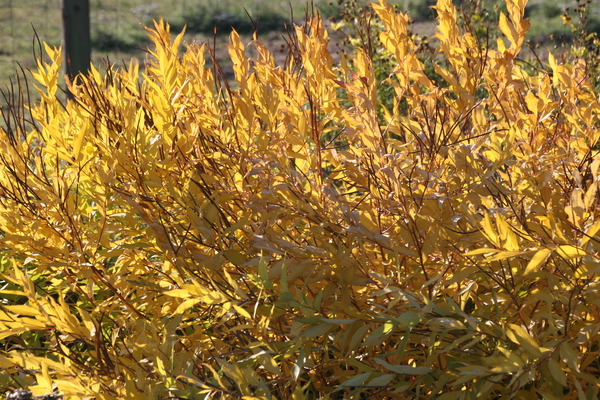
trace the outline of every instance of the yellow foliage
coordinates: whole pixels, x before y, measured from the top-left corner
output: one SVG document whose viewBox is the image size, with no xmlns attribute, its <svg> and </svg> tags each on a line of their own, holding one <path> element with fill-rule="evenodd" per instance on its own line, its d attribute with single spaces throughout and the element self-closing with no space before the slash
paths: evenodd
<svg viewBox="0 0 600 400">
<path fill-rule="evenodd" d="M 3 129 L 0 141 L 0 270 L 2 283 L 0 313 L 0 387 L 30 386 L 40 395 L 54 388 L 67 399 L 267 398 L 437 398 L 443 394 L 483 398 L 537 397 L 595 398 L 600 390 L 599 285 L 600 216 L 598 204 L 600 101 L 589 85 L 582 60 L 562 63 L 549 53 L 548 64 L 533 70 L 517 59 L 530 24 L 523 18 L 526 0 L 507 0 L 507 14 L 500 14 L 499 27 L 504 35 L 493 48 L 483 48 L 457 25 L 457 11 L 450 0 L 437 1 L 439 58 L 434 81 L 417 55 L 407 18 L 382 1 L 372 6 L 382 23 L 379 48 L 390 53 L 397 65 L 385 82 L 394 88 L 396 108 L 383 112 L 372 60 L 362 48 L 337 64 L 328 50 L 328 33 L 318 17 L 296 28 L 290 63 L 276 65 L 270 52 L 254 37 L 255 58 L 246 57 L 246 45 L 234 31 L 229 46 L 235 81 L 227 82 L 207 65 L 207 47 L 189 44 L 181 56 L 183 32 L 172 39 L 169 26 L 160 20 L 149 32 L 153 45 L 143 72 L 136 63 L 102 72 L 94 69 L 69 84 L 70 99 L 64 104 L 57 98 L 61 50 L 45 47 L 51 63 L 40 62 L 33 75 L 42 100 L 30 106 L 31 119 Z"/>
</svg>

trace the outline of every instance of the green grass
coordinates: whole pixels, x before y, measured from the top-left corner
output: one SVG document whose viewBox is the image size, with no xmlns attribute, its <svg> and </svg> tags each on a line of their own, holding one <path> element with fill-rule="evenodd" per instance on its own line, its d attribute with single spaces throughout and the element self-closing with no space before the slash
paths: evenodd
<svg viewBox="0 0 600 400">
<path fill-rule="evenodd" d="M 185 24 L 192 34 L 204 33 L 212 35 L 214 25 L 218 27 L 218 33 L 229 33 L 231 25 L 241 32 L 250 32 L 255 24 L 261 32 L 283 29 L 284 23 L 289 21 L 292 11 L 297 21 L 303 16 L 306 3 L 302 0 L 281 1 L 277 0 L 254 0 L 244 2 L 244 7 L 238 1 L 230 0 L 209 1 L 205 0 L 196 1 L 190 0 L 156 1 L 150 2 L 142 0 L 90 0 L 91 12 L 91 33 L 93 48 L 93 60 L 97 63 L 108 56 L 113 61 L 126 58 L 143 56 L 143 50 L 147 44 L 145 26 L 152 26 L 152 20 L 162 17 L 172 24 L 174 31 L 180 31 Z M 5 88 L 18 63 L 27 69 L 35 66 L 32 42 L 35 31 L 41 40 L 53 45 L 61 45 L 61 14 L 59 0 L 14 0 L 0 5 L 0 34 L 3 38 L 0 50 L 0 86 Z M 325 11 L 325 15 L 329 16 L 335 13 L 335 7 L 331 6 L 324 0 L 315 0 L 314 3 Z"/>
</svg>

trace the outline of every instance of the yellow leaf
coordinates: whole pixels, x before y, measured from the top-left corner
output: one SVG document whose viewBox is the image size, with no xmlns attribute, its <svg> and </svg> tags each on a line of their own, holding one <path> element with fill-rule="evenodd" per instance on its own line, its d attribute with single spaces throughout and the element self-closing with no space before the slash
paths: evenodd
<svg viewBox="0 0 600 400">
<path fill-rule="evenodd" d="M 595 182 L 598 182 L 600 174 L 600 158 L 596 158 L 591 164 L 590 166 L 590 170 L 593 176 Z"/>
<path fill-rule="evenodd" d="M 480 248 L 468 252 L 463 255 L 468 256 L 483 255 L 487 255 L 491 253 L 497 253 L 500 251 L 499 250 L 491 248 Z"/>
<path fill-rule="evenodd" d="M 202 300 L 195 298 L 190 299 L 186 300 L 178 306 L 174 313 L 176 315 L 185 313 L 186 311 L 194 306 Z"/>
<path fill-rule="evenodd" d="M 281 375 L 281 370 L 272 356 L 265 351 L 261 351 L 258 353 L 253 355 L 252 357 L 256 357 L 260 364 L 269 372 L 275 375 Z"/>
<path fill-rule="evenodd" d="M 79 384 L 72 378 L 68 379 L 58 379 L 54 382 L 59 391 L 66 396 L 73 396 L 77 398 L 85 398 L 84 395 L 89 393 L 84 387 Z M 45 393 L 46 395 L 49 393 Z"/>
<path fill-rule="evenodd" d="M 491 243 L 498 247 L 500 247 L 500 243 L 498 239 L 498 235 L 494 229 L 492 225 L 492 222 L 490 216 L 486 213 L 483 220 L 481 221 L 481 225 L 483 229 L 483 231 L 485 235 Z"/>
<path fill-rule="evenodd" d="M 530 90 L 525 97 L 526 104 L 528 109 L 535 114 L 538 114 L 539 110 L 539 100 Z"/>
<path fill-rule="evenodd" d="M 53 391 L 52 379 L 51 378 L 49 372 L 48 364 L 44 362 L 46 360 L 41 360 L 41 374 L 36 374 L 37 385 L 35 385 L 30 388 L 34 396 L 42 396 L 49 393 L 52 393 Z"/>
<path fill-rule="evenodd" d="M 164 376 L 168 373 L 167 372 L 165 368 L 165 365 L 161 357 L 156 357 L 155 360 L 155 365 L 159 374 L 163 376 Z"/>
<path fill-rule="evenodd" d="M 512 43 L 516 43 L 516 33 L 511 23 L 510 26 L 508 20 L 506 16 L 503 12 L 501 12 L 499 18 L 499 26 L 502 32 Z"/>
<path fill-rule="evenodd" d="M 590 239 L 595 237 L 596 235 L 600 230 L 600 220 L 594 223 L 588 228 L 587 229 L 584 236 L 581 240 L 580 245 L 580 247 L 583 247 Z"/>
<path fill-rule="evenodd" d="M 484 259 L 485 262 L 489 262 L 498 261 L 510 258 L 523 254 L 523 252 L 517 251 L 501 251 L 497 253 Z"/>
<path fill-rule="evenodd" d="M 500 214 L 496 214 L 495 220 L 500 238 L 502 241 L 502 247 L 509 251 L 515 251 L 519 249 L 518 239 L 512 228 Z"/>
<path fill-rule="evenodd" d="M 533 272 L 536 272 L 539 268 L 545 261 L 553 250 L 544 248 L 537 251 L 531 259 L 526 268 L 523 274 L 527 275 Z"/>
<path fill-rule="evenodd" d="M 520 345 L 524 348 L 526 352 L 538 358 L 541 354 L 541 351 L 538 345 L 534 339 L 521 327 L 517 325 L 513 324 L 507 324 L 506 334 L 509 339 L 515 343 Z"/>
<path fill-rule="evenodd" d="M 587 190 L 583 199 L 584 205 L 586 211 L 589 211 L 591 207 L 593 207 L 596 201 L 596 197 L 598 186 L 597 184 L 592 184 Z"/>
<path fill-rule="evenodd" d="M 568 260 L 575 258 L 582 257 L 586 255 L 587 253 L 583 250 L 575 246 L 571 245 L 561 245 L 556 248 L 556 253 L 560 256 Z"/>
<path fill-rule="evenodd" d="M 181 381 L 187 384 L 187 385 L 191 385 L 204 389 L 210 389 L 210 387 L 204 383 L 187 376 L 182 375 L 178 375 L 180 376 L 177 376 L 176 380 Z"/>
<path fill-rule="evenodd" d="M 386 334 L 390 332 L 394 327 L 393 321 L 389 320 L 385 322 L 383 329 L 383 333 Z"/>
<path fill-rule="evenodd" d="M 191 293 L 187 290 L 183 289 L 174 289 L 163 293 L 165 294 L 172 297 L 181 298 L 187 299 L 187 298 L 191 297 Z"/>
<path fill-rule="evenodd" d="M 4 309 L 13 313 L 21 317 L 24 316 L 39 317 L 41 312 L 37 309 L 33 307 L 26 305 L 9 305 L 3 307 Z"/>
<path fill-rule="evenodd" d="M 571 23 L 571 17 L 565 14 L 562 14 L 561 17 L 563 25 L 566 25 Z"/>
<path fill-rule="evenodd" d="M 248 319 L 252 319 L 251 315 L 245 310 L 241 307 L 237 305 L 233 304 L 233 308 L 237 311 L 237 313 L 244 317 Z"/>
</svg>

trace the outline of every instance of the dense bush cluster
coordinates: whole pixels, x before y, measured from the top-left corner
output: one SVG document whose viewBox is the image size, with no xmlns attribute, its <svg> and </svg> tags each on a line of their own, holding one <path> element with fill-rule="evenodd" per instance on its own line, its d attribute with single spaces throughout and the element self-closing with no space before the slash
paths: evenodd
<svg viewBox="0 0 600 400">
<path fill-rule="evenodd" d="M 42 100 L 5 116 L 8 123 L 0 139 L 0 296 L 0 387 L 12 390 L 26 386 L 36 397 L 55 392 L 65 399 L 302 399 L 333 398 L 430 399 L 504 398 L 593 399 L 600 393 L 600 254 L 600 212 L 598 208 L 600 102 L 589 81 L 584 59 L 558 60 L 550 53 L 547 64 L 532 65 L 517 60 L 529 25 L 523 17 L 527 0 L 508 0 L 498 24 L 503 36 L 489 46 L 460 29 L 456 10 L 450 0 L 437 0 L 439 62 L 427 69 L 416 53 L 407 15 L 398 13 L 383 1 L 372 6 L 383 28 L 372 50 L 395 61 L 390 74 L 378 83 L 370 54 L 359 48 L 336 64 L 327 48 L 328 34 L 318 17 L 295 29 L 288 64 L 279 67 L 258 39 L 251 43 L 257 55 L 250 60 L 237 34 L 232 32 L 229 50 L 236 80 L 228 83 L 218 65 L 209 65 L 205 46 L 190 45 L 181 56 L 182 34 L 172 38 L 168 26 L 160 21 L 150 33 L 154 46 L 143 74 L 135 63 L 101 73 L 95 69 L 68 86 L 71 96 L 65 104 L 59 97 L 60 51 L 47 47 L 49 63 L 40 61 L 34 78 Z M 382 99 L 377 87 L 391 86 L 392 102 Z"/>
</svg>

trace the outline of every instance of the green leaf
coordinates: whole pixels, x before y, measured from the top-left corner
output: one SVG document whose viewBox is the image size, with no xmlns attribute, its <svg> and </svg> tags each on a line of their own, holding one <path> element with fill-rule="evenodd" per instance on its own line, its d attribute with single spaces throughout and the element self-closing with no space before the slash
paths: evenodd
<svg viewBox="0 0 600 400">
<path fill-rule="evenodd" d="M 463 330 L 467 329 L 465 325 L 461 322 L 455 319 L 447 317 L 440 317 L 436 318 L 432 318 L 426 323 L 433 331 L 446 330 Z"/>
<path fill-rule="evenodd" d="M 338 319 L 322 318 L 323 322 L 324 322 L 336 325 L 343 325 L 352 323 L 358 320 L 356 319 Z"/>
<path fill-rule="evenodd" d="M 467 392 L 463 391 L 450 391 L 452 392 L 447 392 L 442 394 L 438 397 L 435 398 L 438 400 L 457 400 L 464 399 L 466 395 Z"/>
<path fill-rule="evenodd" d="M 394 321 L 400 325 L 407 327 L 412 327 L 416 325 L 421 321 L 421 317 L 417 314 L 413 312 L 409 311 L 403 313 L 399 316 L 393 319 Z"/>
<path fill-rule="evenodd" d="M 368 386 L 373 387 L 384 387 L 388 385 L 396 375 L 394 374 L 383 374 L 372 379 L 368 382 Z"/>
<path fill-rule="evenodd" d="M 575 372 L 579 372 L 579 358 L 576 351 L 566 342 L 563 342 L 559 347 L 560 356 L 564 362 L 568 365 L 571 370 Z"/>
<path fill-rule="evenodd" d="M 292 368 L 292 379 L 296 382 L 303 369 L 306 358 L 304 349 L 300 348 L 298 356 L 297 359 Z"/>
<path fill-rule="evenodd" d="M 567 385 L 567 378 L 559 363 L 553 359 L 549 359 L 547 365 L 550 373 L 553 379 L 564 387 L 568 386 Z"/>
<path fill-rule="evenodd" d="M 417 376 L 421 375 L 425 375 L 433 371 L 429 367 L 417 367 L 406 365 L 394 365 L 390 364 L 384 360 L 379 358 L 375 358 L 374 362 L 382 366 L 388 370 L 402 375 L 413 375 Z"/>
<path fill-rule="evenodd" d="M 264 258 L 264 257 L 261 256 L 258 267 L 258 270 L 260 278 L 263 284 L 263 288 L 268 289 L 273 289 L 273 285 L 271 281 L 269 280 L 266 262 Z"/>
<path fill-rule="evenodd" d="M 351 378 L 347 380 L 342 383 L 341 388 L 350 387 L 363 386 L 367 379 L 371 376 L 372 372 L 365 372 L 367 373 L 362 373 Z M 338 390 L 340 389 L 339 387 Z"/>
<path fill-rule="evenodd" d="M 389 331 L 388 333 L 384 332 L 384 325 L 381 325 L 373 330 L 369 336 L 364 340 L 363 345 L 363 346 L 368 347 L 377 346 L 381 344 L 384 340 L 384 338 L 388 335 Z"/>
<path fill-rule="evenodd" d="M 352 336 L 348 345 L 348 351 L 354 351 L 357 347 L 363 340 L 365 336 L 369 329 L 369 326 L 365 324 L 357 328 L 357 329 Z"/>
<path fill-rule="evenodd" d="M 329 332 L 334 326 L 333 324 L 327 323 L 322 323 L 315 326 L 309 328 L 302 332 L 301 336 L 304 337 L 317 337 L 322 336 Z"/>
</svg>

